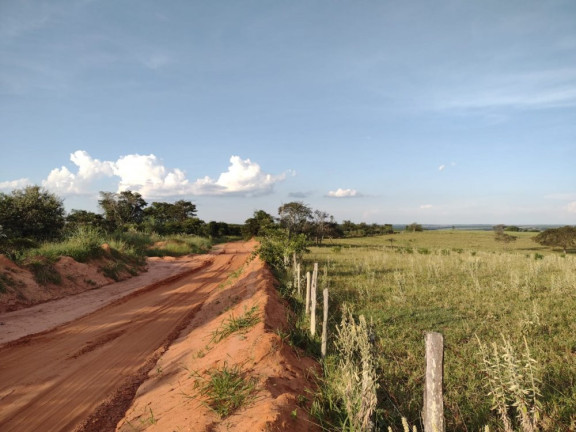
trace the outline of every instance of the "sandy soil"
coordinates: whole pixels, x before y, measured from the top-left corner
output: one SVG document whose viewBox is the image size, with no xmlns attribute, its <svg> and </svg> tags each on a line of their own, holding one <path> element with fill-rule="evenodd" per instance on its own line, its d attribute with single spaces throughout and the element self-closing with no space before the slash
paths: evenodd
<svg viewBox="0 0 576 432">
<path fill-rule="evenodd" d="M 154 268 L 145 274 L 140 286 L 127 295 L 128 290 L 121 290 L 124 297 L 78 302 L 92 304 L 94 311 L 80 318 L 68 314 L 68 324 L 50 323 L 47 327 L 58 325 L 55 329 L 8 342 L 0 347 L 0 431 L 131 431 L 135 430 L 178 431 L 231 430 L 243 431 L 278 430 L 316 430 L 304 407 L 317 365 L 311 360 L 298 355 L 279 335 L 279 330 L 286 326 L 286 310 L 278 298 L 271 274 L 259 259 L 249 260 L 254 243 L 234 243 L 223 246 L 219 253 L 189 260 L 187 271 L 179 277 L 169 276 L 154 280 Z M 255 399 L 224 420 L 207 407 L 195 392 L 192 370 L 201 375 L 225 363 L 236 364 L 257 381 Z M 238 316 L 255 305 L 262 320 L 247 332 L 231 335 L 216 344 L 210 342 L 212 332 L 233 314 Z M 0 333 L 16 323 L 0 314 Z M 32 321 L 43 313 L 37 311 L 27 317 Z M 43 326 L 26 325 L 34 333 Z M 38 307 L 54 306 L 55 301 Z"/>
</svg>

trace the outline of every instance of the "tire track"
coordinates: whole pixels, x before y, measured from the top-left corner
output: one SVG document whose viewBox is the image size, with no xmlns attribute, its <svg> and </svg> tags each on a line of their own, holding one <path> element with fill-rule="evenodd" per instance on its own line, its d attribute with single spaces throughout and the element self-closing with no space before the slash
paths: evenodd
<svg viewBox="0 0 576 432">
<path fill-rule="evenodd" d="M 179 334 L 192 320 L 210 293 L 233 272 L 242 266 L 251 252 L 249 244 L 241 243 L 224 249 L 208 266 L 176 280 L 164 281 L 118 301 L 82 318 L 55 329 L 0 348 L 0 431 L 101 431 L 114 430 L 117 421 L 123 416 L 137 389 L 159 357 Z"/>
</svg>

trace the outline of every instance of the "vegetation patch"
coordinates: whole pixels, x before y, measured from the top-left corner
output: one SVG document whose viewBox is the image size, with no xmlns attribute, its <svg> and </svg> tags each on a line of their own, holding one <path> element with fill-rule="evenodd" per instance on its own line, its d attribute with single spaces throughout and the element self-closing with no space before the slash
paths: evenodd
<svg viewBox="0 0 576 432">
<path fill-rule="evenodd" d="M 199 396 L 203 398 L 202 403 L 214 411 L 222 418 L 228 417 L 239 408 L 252 402 L 255 398 L 257 378 L 253 377 L 248 377 L 246 373 L 242 371 L 240 365 L 229 366 L 226 362 L 222 367 L 211 370 L 204 375 L 193 373 L 195 378 L 194 387 L 198 392 Z"/>
<path fill-rule="evenodd" d="M 53 261 L 42 257 L 37 257 L 26 260 L 25 267 L 31 271 L 36 282 L 41 285 L 54 284 L 58 285 L 62 282 L 62 278 L 60 274 L 56 269 Z"/>
<path fill-rule="evenodd" d="M 153 246 L 149 246 L 145 251 L 146 256 L 154 256 L 158 257 L 169 256 L 182 256 L 192 254 L 207 252 L 211 248 L 211 243 L 209 239 L 195 236 L 187 236 L 182 235 L 178 236 L 170 236 L 156 242 Z"/>
<path fill-rule="evenodd" d="M 573 311 L 576 307 L 576 272 L 576 257 L 569 253 L 563 256 L 533 242 L 534 233 L 516 232 L 517 240 L 507 244 L 494 239 L 494 232 L 425 232 L 396 235 L 396 248 L 388 248 L 386 237 L 335 240 L 331 248 L 313 247 L 303 266 L 310 269 L 315 261 L 326 268 L 331 301 L 337 304 L 349 303 L 357 313 L 373 324 L 377 363 L 378 407 L 374 419 L 376 430 L 403 430 L 406 421 L 422 430 L 421 420 L 424 364 L 424 333 L 430 331 L 439 331 L 445 336 L 445 413 L 447 430 L 508 430 L 504 418 L 505 412 L 513 430 L 557 431 L 576 427 L 576 372 L 573 349 L 576 344 Z M 339 372 L 341 358 L 332 335 L 332 353 L 326 358 L 325 375 L 326 387 L 320 396 L 321 412 L 328 430 L 349 430 L 351 420 L 345 413 L 344 405 L 331 386 L 335 381 L 330 368 Z M 331 318 L 329 334 L 337 333 L 338 323 Z M 395 253 L 409 248 L 420 253 Z M 489 388 L 486 384 L 500 382 L 500 387 Z M 341 246 L 341 252 L 333 253 L 334 246 Z"/>
<path fill-rule="evenodd" d="M 211 342 L 217 343 L 235 332 L 243 332 L 260 322 L 261 318 L 258 314 L 258 306 L 254 306 L 248 310 L 245 309 L 244 314 L 239 317 L 235 317 L 232 315 L 222 323 L 220 327 L 212 333 Z"/>
</svg>

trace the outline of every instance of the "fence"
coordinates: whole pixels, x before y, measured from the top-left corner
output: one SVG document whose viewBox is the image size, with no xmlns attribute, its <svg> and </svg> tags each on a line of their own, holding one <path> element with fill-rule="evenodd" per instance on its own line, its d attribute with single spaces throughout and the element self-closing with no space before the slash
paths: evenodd
<svg viewBox="0 0 576 432">
<path fill-rule="evenodd" d="M 443 371 L 444 341 L 442 333 L 430 332 L 425 335 L 425 346 L 426 366 L 422 416 L 424 427 L 424 432 L 445 432 L 443 394 Z M 313 338 L 316 333 L 316 324 L 318 263 L 314 263 L 312 274 L 306 272 L 306 286 L 305 313 L 310 315 L 310 333 Z M 324 359 L 326 355 L 326 349 L 328 336 L 327 329 L 329 288 L 323 288 L 323 317 L 321 347 L 321 354 Z M 298 279 L 297 285 L 300 296 L 300 264 L 297 264 L 294 270 Z"/>
</svg>

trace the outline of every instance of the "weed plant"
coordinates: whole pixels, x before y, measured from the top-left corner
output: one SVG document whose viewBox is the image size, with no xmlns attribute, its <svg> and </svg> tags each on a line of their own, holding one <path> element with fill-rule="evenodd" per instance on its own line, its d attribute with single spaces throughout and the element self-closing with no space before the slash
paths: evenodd
<svg viewBox="0 0 576 432">
<path fill-rule="evenodd" d="M 210 343 L 217 343 L 232 334 L 238 332 L 244 332 L 255 325 L 261 320 L 258 314 L 258 306 L 254 306 L 248 310 L 245 309 L 244 314 L 239 317 L 235 317 L 232 315 L 221 324 L 221 326 L 212 333 L 212 337 Z"/>
<path fill-rule="evenodd" d="M 216 368 L 207 372 L 205 376 L 195 372 L 191 375 L 195 377 L 194 387 L 203 399 L 203 403 L 214 411 L 222 418 L 227 417 L 239 408 L 253 401 L 255 397 L 257 379 L 253 377 L 248 377 L 239 365 L 230 366 L 226 363 L 220 368 Z"/>
<path fill-rule="evenodd" d="M 334 341 L 335 353 L 323 361 L 324 379 L 312 405 L 312 413 L 323 427 L 330 430 L 343 430 L 353 432 L 366 432 L 376 430 L 377 391 L 378 387 L 377 362 L 372 331 L 364 316 L 360 316 L 357 322 L 348 306 L 344 304 L 341 323 L 335 329 Z"/>
<path fill-rule="evenodd" d="M 518 241 L 508 244 L 497 243 L 492 232 L 435 231 L 358 239 L 337 240 L 323 247 L 312 247 L 304 265 L 311 269 L 313 261 L 328 268 L 331 302 L 352 304 L 356 312 L 374 323 L 377 336 L 378 380 L 378 408 L 387 423 L 382 429 L 404 430 L 403 419 L 422 430 L 421 415 L 425 364 L 424 355 L 424 333 L 430 331 L 439 331 L 445 336 L 445 413 L 447 430 L 504 430 L 505 426 L 486 384 L 489 380 L 486 362 L 477 340 L 488 346 L 501 343 L 504 335 L 509 352 L 520 353 L 525 349 L 524 338 L 530 348 L 530 357 L 538 367 L 538 427 L 544 431 L 576 430 L 576 366 L 573 353 L 576 346 L 576 257 L 572 254 L 560 255 L 531 241 L 532 233 L 518 233 Z M 521 392 L 532 392 L 533 388 L 529 382 L 520 381 Z M 525 427 L 514 416 L 518 428 Z M 531 401 L 527 409 L 535 405 Z"/>
</svg>

